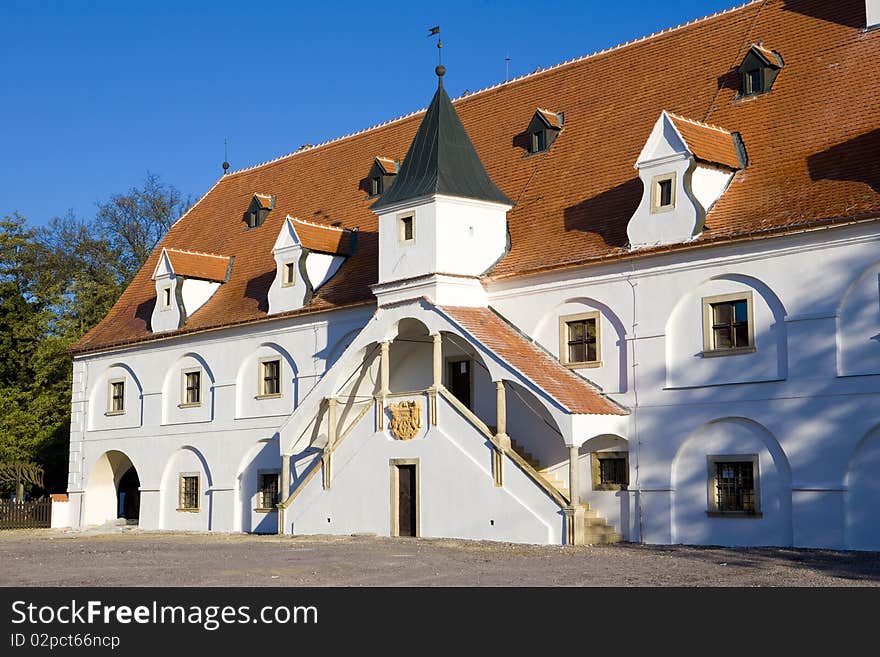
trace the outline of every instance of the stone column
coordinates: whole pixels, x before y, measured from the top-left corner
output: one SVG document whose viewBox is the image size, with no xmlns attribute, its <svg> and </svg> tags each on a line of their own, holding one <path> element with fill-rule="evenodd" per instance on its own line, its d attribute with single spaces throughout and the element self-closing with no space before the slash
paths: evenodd
<svg viewBox="0 0 880 657">
<path fill-rule="evenodd" d="M 570 502 L 571 506 L 576 508 L 580 506 L 579 468 L 579 447 L 573 445 L 569 447 L 570 458 L 569 456 L 569 476 Z"/>
<path fill-rule="evenodd" d="M 327 444 L 324 448 L 323 457 L 323 484 L 325 490 L 330 488 L 331 482 L 331 463 L 332 453 L 335 447 L 337 436 L 337 406 L 338 402 L 336 398 L 327 398 L 328 408 L 328 435 Z"/>
<path fill-rule="evenodd" d="M 502 380 L 495 381 L 496 389 L 496 445 L 493 451 L 493 475 L 495 486 L 503 486 L 503 460 L 504 454 L 511 446 L 510 439 L 506 432 L 506 390 Z"/>
<path fill-rule="evenodd" d="M 384 429 L 384 412 L 386 397 L 390 391 L 389 385 L 390 375 L 390 341 L 383 341 L 380 345 L 380 389 L 376 398 L 376 415 L 377 427 L 380 431 Z"/>
<path fill-rule="evenodd" d="M 282 536 L 284 532 L 285 505 L 284 505 L 290 493 L 290 454 L 282 454 L 282 470 L 281 474 L 280 499 L 277 508 L 277 518 L 278 524 L 277 533 Z"/>
<path fill-rule="evenodd" d="M 440 333 L 436 333 L 431 335 L 433 343 L 432 364 L 432 384 L 429 395 L 430 402 L 429 409 L 429 421 L 431 425 L 437 426 L 437 395 L 442 385 L 442 337 Z"/>
<path fill-rule="evenodd" d="M 569 448 L 569 477 L 570 499 L 569 507 L 565 509 L 566 529 L 566 544 L 571 545 L 579 545 L 585 543 L 585 513 L 580 501 L 579 466 L 579 447 L 572 444 Z"/>
</svg>

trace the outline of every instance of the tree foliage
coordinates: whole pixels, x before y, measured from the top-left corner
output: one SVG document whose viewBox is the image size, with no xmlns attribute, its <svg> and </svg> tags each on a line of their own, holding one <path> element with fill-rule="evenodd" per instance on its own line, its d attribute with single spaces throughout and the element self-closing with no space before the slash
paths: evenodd
<svg viewBox="0 0 880 657">
<path fill-rule="evenodd" d="M 25 218 L 17 213 L 0 218 L 0 463 L 28 461 L 45 465 L 45 486 L 49 491 L 66 489 L 70 415 L 71 359 L 67 349 L 106 314 L 175 219 L 191 204 L 178 190 L 149 173 L 142 185 L 99 204 L 94 219 L 82 220 L 69 213 L 39 228 L 29 227 Z"/>
</svg>

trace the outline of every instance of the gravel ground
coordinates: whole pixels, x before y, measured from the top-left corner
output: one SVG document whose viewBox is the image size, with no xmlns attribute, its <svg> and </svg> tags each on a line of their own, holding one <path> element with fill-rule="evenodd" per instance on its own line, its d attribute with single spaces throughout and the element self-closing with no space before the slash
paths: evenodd
<svg viewBox="0 0 880 657">
<path fill-rule="evenodd" d="M 880 553 L 770 548 L 737 549 L 625 544 L 569 548 L 451 540 L 368 537 L 294 537 L 160 532 L 119 529 L 100 532 L 68 532 L 57 530 L 20 530 L 0 532 L 0 586 L 565 586 L 880 586 Z"/>
</svg>

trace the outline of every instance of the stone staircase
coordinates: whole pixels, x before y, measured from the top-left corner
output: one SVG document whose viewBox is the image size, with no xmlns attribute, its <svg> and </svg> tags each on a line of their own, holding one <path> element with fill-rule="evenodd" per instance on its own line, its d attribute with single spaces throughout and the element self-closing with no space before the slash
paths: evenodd
<svg viewBox="0 0 880 657">
<path fill-rule="evenodd" d="M 584 533 L 586 542 L 590 544 L 611 544 L 623 541 L 622 535 L 600 515 L 586 503 L 581 503 L 584 510 L 584 520 L 585 524 Z M 565 498 L 570 500 L 570 490 L 567 482 L 560 479 L 556 473 L 543 468 L 536 458 L 513 439 L 511 439 L 511 447 L 530 465 L 535 469 L 544 480 L 561 493 Z"/>
</svg>

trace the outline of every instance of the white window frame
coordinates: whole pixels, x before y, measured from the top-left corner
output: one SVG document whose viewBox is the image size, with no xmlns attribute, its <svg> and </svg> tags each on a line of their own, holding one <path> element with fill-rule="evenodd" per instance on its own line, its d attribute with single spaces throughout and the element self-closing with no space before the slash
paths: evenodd
<svg viewBox="0 0 880 657">
<path fill-rule="evenodd" d="M 674 172 L 656 175 L 652 178 L 651 189 L 651 214 L 669 212 L 675 209 L 677 200 L 677 174 Z M 670 181 L 671 190 L 670 199 L 670 204 L 666 205 L 660 205 L 661 197 L 661 182 Z"/>
<path fill-rule="evenodd" d="M 398 233 L 398 240 L 400 244 L 410 245 L 415 243 L 416 239 L 416 232 L 415 213 L 409 212 L 397 215 Z M 410 219 L 411 231 L 411 238 L 407 239 L 405 237 L 405 228 L 407 219 Z"/>
<path fill-rule="evenodd" d="M 703 297 L 701 301 L 702 305 L 703 325 L 703 357 L 718 357 L 754 353 L 756 349 L 753 295 L 751 290 L 733 293 Z M 713 304 L 737 302 L 735 301 L 745 301 L 747 305 L 748 339 L 750 345 L 742 347 L 720 348 L 715 347 L 713 327 L 714 321 L 712 309 Z"/>
<path fill-rule="evenodd" d="M 204 386 L 203 368 L 199 367 L 181 370 L 181 385 L 180 408 L 187 408 L 198 407 L 202 405 Z M 196 373 L 199 375 L 199 402 L 190 402 L 187 398 L 187 375 Z"/>
<path fill-rule="evenodd" d="M 106 415 L 111 416 L 122 415 L 126 413 L 126 377 L 108 379 L 107 396 L 107 408 Z M 122 409 L 113 409 L 113 389 L 116 384 L 122 384 Z"/>
<path fill-rule="evenodd" d="M 589 311 L 589 312 L 560 316 L 559 321 L 559 359 L 562 364 L 572 369 L 589 368 L 596 368 L 602 366 L 602 360 L 601 341 L 602 337 L 601 328 L 601 313 L 598 311 Z M 569 361 L 569 351 L 568 347 L 569 337 L 569 330 L 568 323 L 571 322 L 589 320 L 591 319 L 595 320 L 596 334 L 596 359 L 592 361 Z"/>
<path fill-rule="evenodd" d="M 281 272 L 281 281 L 282 287 L 291 287 L 295 285 L 297 280 L 296 273 L 296 261 L 287 261 L 282 263 Z M 288 272 L 289 270 L 292 276 L 288 277 Z"/>
<path fill-rule="evenodd" d="M 714 517 L 751 518 L 761 518 L 762 514 L 759 460 L 759 454 L 715 454 L 707 456 L 707 501 L 708 505 L 707 514 Z M 748 462 L 752 464 L 754 489 L 754 511 L 722 511 L 718 509 L 717 488 L 717 465 L 721 462 Z"/>
<path fill-rule="evenodd" d="M 277 356 L 270 356 L 259 359 L 257 370 L 257 386 L 258 393 L 256 399 L 271 399 L 283 397 L 284 388 L 283 383 L 284 374 L 283 376 L 284 367 L 283 360 L 280 355 Z M 278 393 L 265 393 L 264 380 L 265 376 L 264 371 L 266 364 L 273 361 L 278 361 Z"/>
<path fill-rule="evenodd" d="M 168 285 L 163 287 L 161 291 L 160 310 L 164 311 L 172 309 L 173 304 L 173 285 Z"/>
</svg>

